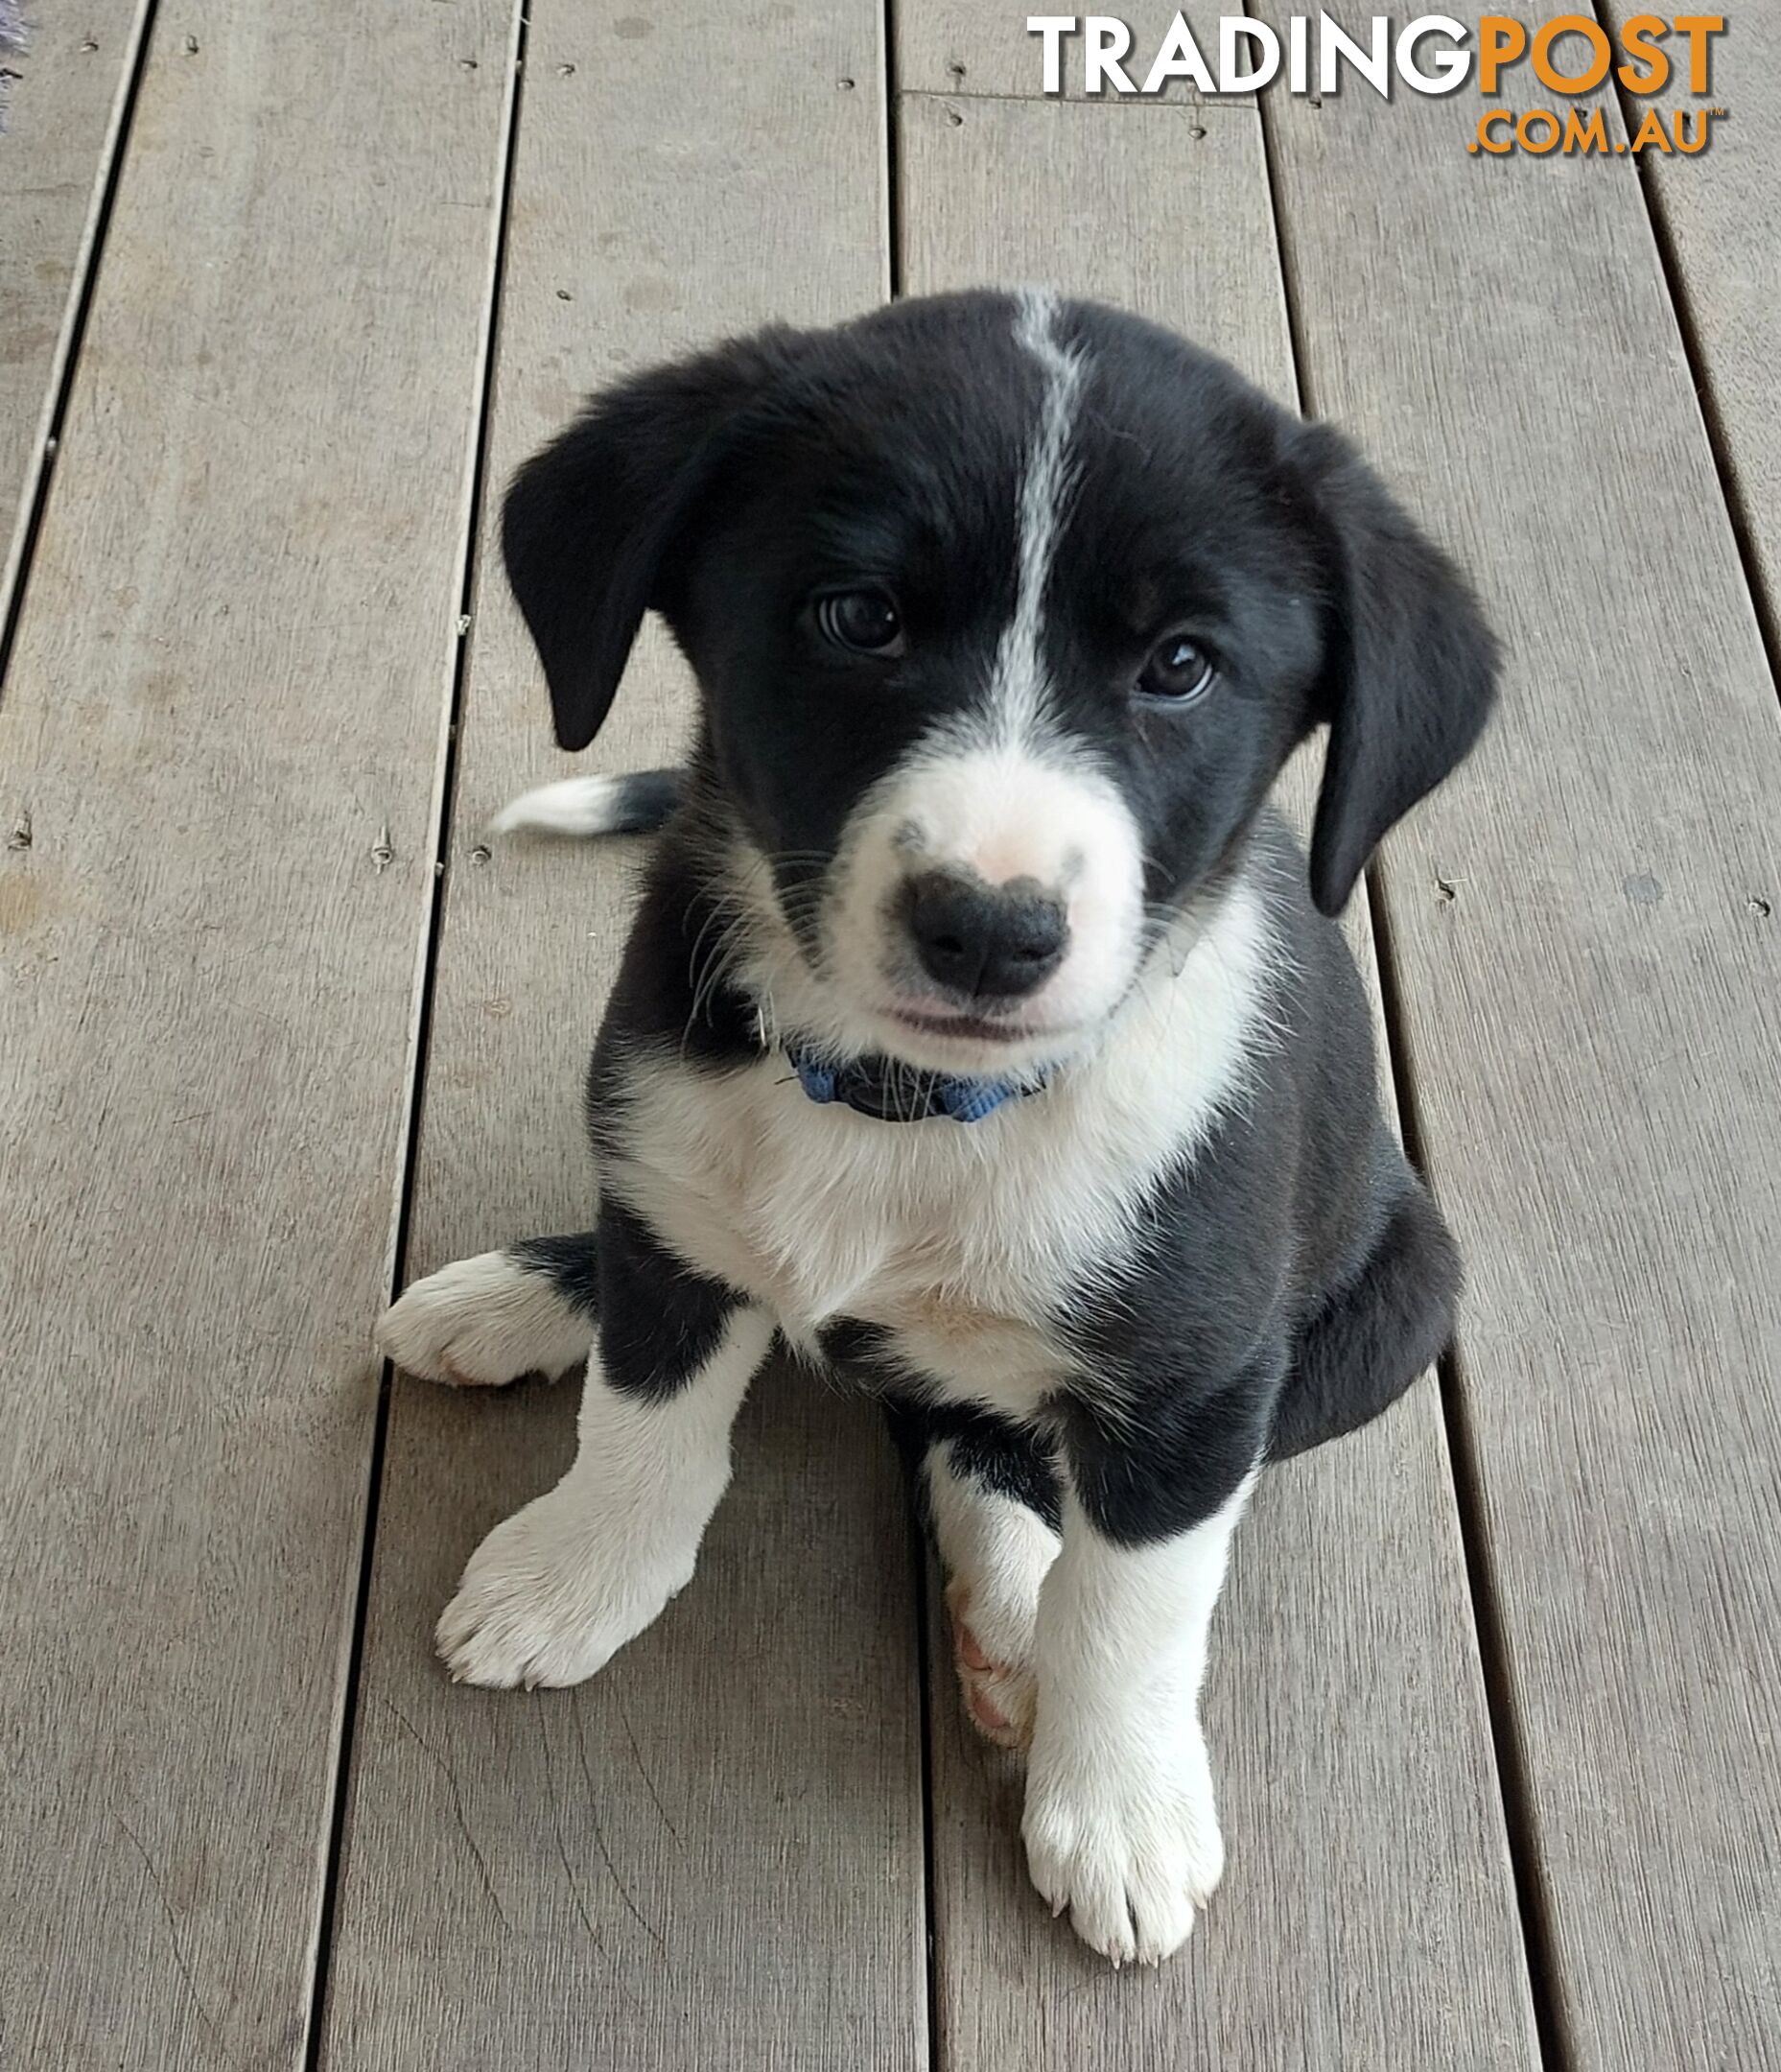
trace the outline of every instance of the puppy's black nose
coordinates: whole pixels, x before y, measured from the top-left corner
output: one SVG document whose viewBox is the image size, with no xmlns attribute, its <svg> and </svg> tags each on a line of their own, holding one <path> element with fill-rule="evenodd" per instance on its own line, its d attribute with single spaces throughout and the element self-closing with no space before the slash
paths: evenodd
<svg viewBox="0 0 1781 2072">
<path fill-rule="evenodd" d="M 1014 999 L 1034 992 L 1060 965 L 1068 936 L 1064 907 L 1032 879 L 1019 879 L 998 887 L 936 872 L 910 881 L 905 894 L 907 925 L 926 973 L 949 990 L 982 999 Z"/>
</svg>

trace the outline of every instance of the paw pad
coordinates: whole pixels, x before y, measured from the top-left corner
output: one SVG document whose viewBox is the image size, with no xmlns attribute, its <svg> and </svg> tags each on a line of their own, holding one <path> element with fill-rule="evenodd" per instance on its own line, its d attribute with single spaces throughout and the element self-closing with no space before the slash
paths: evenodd
<svg viewBox="0 0 1781 2072">
<path fill-rule="evenodd" d="M 1031 1670 L 1020 1664 L 997 1661 L 984 1648 L 966 1615 L 969 1594 L 956 1584 L 949 1590 L 955 1665 L 968 1718 L 979 1733 L 996 1745 L 1019 1751 L 1030 1745 L 1036 1706 L 1036 1684 Z"/>
</svg>

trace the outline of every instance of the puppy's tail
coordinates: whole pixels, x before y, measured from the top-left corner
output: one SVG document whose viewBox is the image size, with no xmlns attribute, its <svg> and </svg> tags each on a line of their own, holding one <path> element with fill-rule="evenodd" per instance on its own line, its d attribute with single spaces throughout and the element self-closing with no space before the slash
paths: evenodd
<svg viewBox="0 0 1781 2072">
<path fill-rule="evenodd" d="M 581 777 L 551 783 L 527 792 L 503 809 L 490 823 L 494 833 L 535 832 L 580 837 L 655 832 L 667 822 L 678 807 L 685 789 L 685 772 L 676 766 L 625 774 Z"/>
</svg>

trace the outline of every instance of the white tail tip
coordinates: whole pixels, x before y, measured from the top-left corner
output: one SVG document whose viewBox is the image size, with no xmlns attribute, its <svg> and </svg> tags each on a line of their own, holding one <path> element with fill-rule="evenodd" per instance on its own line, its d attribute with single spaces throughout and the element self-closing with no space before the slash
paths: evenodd
<svg viewBox="0 0 1781 2072">
<path fill-rule="evenodd" d="M 568 779 L 542 786 L 521 795 L 497 813 L 490 824 L 493 833 L 537 832 L 574 836 L 596 836 L 616 831 L 623 822 L 629 780 L 625 777 L 595 776 Z"/>
</svg>

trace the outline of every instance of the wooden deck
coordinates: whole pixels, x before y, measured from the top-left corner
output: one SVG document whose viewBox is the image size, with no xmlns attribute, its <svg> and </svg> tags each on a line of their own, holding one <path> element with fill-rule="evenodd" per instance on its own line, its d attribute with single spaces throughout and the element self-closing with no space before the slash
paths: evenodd
<svg viewBox="0 0 1781 2072">
<path fill-rule="evenodd" d="M 1781 2064 L 1781 749 L 1772 636 L 1781 609 L 1781 7 L 1732 9 L 1714 92 L 1734 113 L 1701 160 L 1468 156 L 1476 96 L 1105 104 L 1039 98 L 1038 52 L 1001 0 L 637 0 L 633 13 L 583 0 L 39 0 L 0 157 L 0 2056 L 20 2072 L 219 2068 L 879 2072 L 1750 2072 Z M 612 370 L 764 318 L 836 319 L 896 292 L 1039 277 L 1128 302 L 1198 335 L 1275 392 L 1348 426 L 1478 574 L 1514 659 L 1503 718 L 1461 781 L 1393 838 L 1355 926 L 1381 992 L 1401 1119 L 1467 1246 L 1472 1286 L 1457 1356 L 1373 1429 L 1268 1478 L 1240 1538 L 1210 1701 L 1232 1871 L 1185 1955 L 1155 1974 L 1113 1976 L 1043 1914 L 1019 1866 L 1017 1777 L 961 1730 L 892 1461 L 870 1414 L 775 1375 L 758 1393 L 695 1587 L 580 1692 L 492 1697 L 445 1683 L 429 1628 L 478 1535 L 552 1475 L 571 1440 L 571 1389 L 462 1400 L 378 1373 L 367 1333 L 395 1284 L 454 1256 L 581 1218 L 578 1074 L 626 920 L 633 858 L 481 841 L 490 811 L 558 767 L 534 664 L 489 552 L 493 488 Z M 664 642 L 639 655 L 598 755 L 605 768 L 665 759 L 684 733 L 690 691 Z"/>
</svg>

